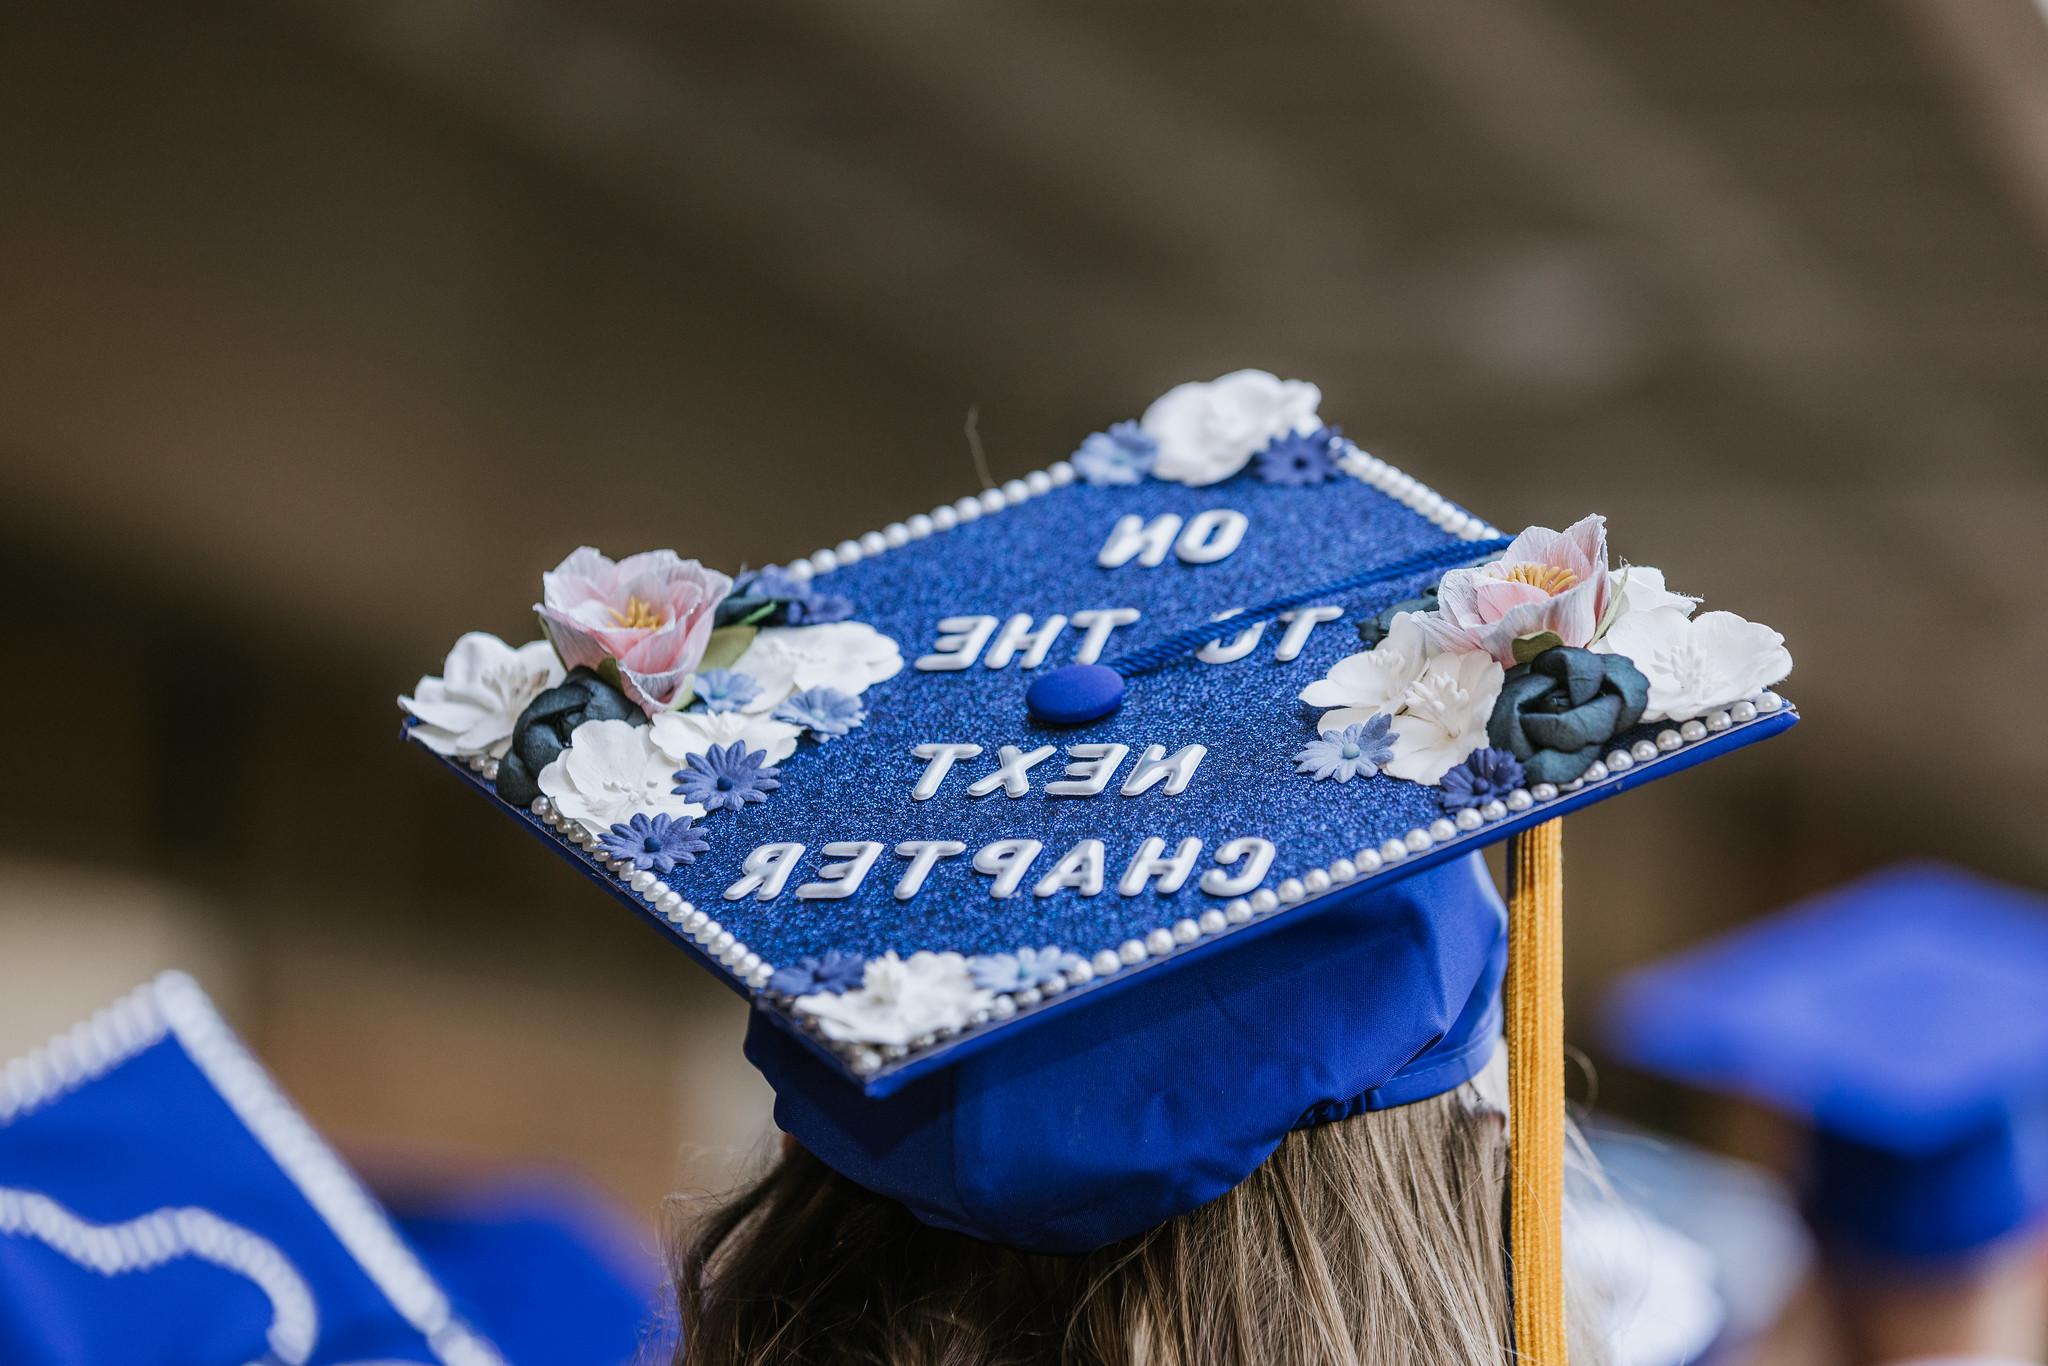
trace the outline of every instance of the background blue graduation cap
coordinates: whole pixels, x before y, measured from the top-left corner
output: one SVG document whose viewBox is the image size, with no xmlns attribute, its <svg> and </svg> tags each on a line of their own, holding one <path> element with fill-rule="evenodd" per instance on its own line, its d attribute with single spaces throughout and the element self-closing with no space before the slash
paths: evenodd
<svg viewBox="0 0 2048 1366">
<path fill-rule="evenodd" d="M 1657 570 L 1610 565 L 1602 520 L 1507 537 L 1320 422 L 1316 387 L 1250 370 L 1169 391 L 1137 421 L 1089 436 L 1069 460 L 735 582 L 666 551 L 614 561 L 585 548 L 544 578 L 539 614 L 553 651 L 470 635 L 408 699 L 408 733 L 754 1003 L 748 1053 L 778 1090 L 778 1122 L 841 1171 L 941 1225 L 1019 1246 L 1073 1251 L 1129 1235 L 1231 1188 L 1296 1126 L 1450 1090 L 1485 1064 L 1500 1031 L 1504 917 L 1475 851 L 1518 835 L 1507 1010 L 1515 1087 L 1517 1314 L 1529 1358 L 1562 1359 L 1555 1281 L 1562 1102 L 1558 815 L 1788 728 L 1796 717 L 1770 688 L 1791 666 L 1777 633 L 1667 591 Z"/>
<path fill-rule="evenodd" d="M 399 1231 L 459 1307 L 516 1366 L 628 1366 L 667 1360 L 674 1336 L 673 1312 L 663 1312 L 662 1262 L 644 1230 L 617 1217 L 598 1193 L 559 1175 L 534 1173 L 425 1192 L 386 1191 L 385 1202 Z"/>
<path fill-rule="evenodd" d="M 1811 1124 L 1808 1206 L 1821 1233 L 1869 1253 L 1902 1259 L 1967 1255 L 2036 1225 L 2048 1204 L 2048 960 L 2048 900 L 1955 870 L 1928 865 L 1897 868 L 1841 888 L 1625 979 L 1608 1005 L 1606 1032 L 1615 1050 L 1636 1066 L 1689 1084 L 1758 1101 Z"/>
<path fill-rule="evenodd" d="M 0 1072 L 0 1360 L 15 1362 L 270 1362 L 300 1366 L 376 1361 L 503 1366 L 498 1350 L 465 1320 L 363 1187 L 278 1090 L 189 977 L 171 972 Z"/>
</svg>

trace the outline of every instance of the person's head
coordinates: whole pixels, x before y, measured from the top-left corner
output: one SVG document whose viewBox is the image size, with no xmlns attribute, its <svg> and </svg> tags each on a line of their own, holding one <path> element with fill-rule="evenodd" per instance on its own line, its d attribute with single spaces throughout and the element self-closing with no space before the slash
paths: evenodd
<svg viewBox="0 0 2048 1366">
<path fill-rule="evenodd" d="M 897 1202 L 868 1192 L 793 1145 L 766 1176 L 726 1202 L 679 1206 L 674 1265 L 685 1359 L 693 1366 L 761 1366 L 775 1362 L 979 1366 L 1066 1362 L 1171 1366 L 1232 1362 L 1452 1366 L 1511 1361 L 1502 1215 L 1507 1136 L 1499 1061 L 1473 1081 L 1427 1100 L 1293 1131 L 1250 1177 L 1219 1197 L 1145 1232 L 1075 1256 L 1022 1252 L 925 1225 Z M 1590 1343 L 1573 1360 L 1596 1360 Z"/>
<path fill-rule="evenodd" d="M 861 1189 L 797 1147 L 747 1192 L 701 1220 L 675 1262 L 684 1336 L 692 1366 L 793 1361 L 971 1366 L 1033 1362 L 1172 1363 L 1247 1362 L 1467 1363 L 1508 1360 L 1500 1214 L 1506 1140 L 1500 1116 L 1471 1085 L 1417 1104 L 1293 1132 L 1250 1178 L 1210 1203 L 1094 1252 L 1070 1256 L 1024 1253 L 927 1227 L 900 1205 Z"/>
<path fill-rule="evenodd" d="M 686 1346 L 691 1363 L 842 1362 L 1461 1362 L 1508 1359 L 1502 1199 L 1507 1147 L 1499 1001 L 1506 921 L 1481 861 L 1470 857 L 1328 905 L 1179 970 L 1108 993 L 877 1097 L 849 1087 L 795 1038 L 756 1017 L 746 1052 L 776 1091 L 776 1118 L 794 1148 L 757 1186 L 697 1221 L 676 1266 Z"/>
</svg>

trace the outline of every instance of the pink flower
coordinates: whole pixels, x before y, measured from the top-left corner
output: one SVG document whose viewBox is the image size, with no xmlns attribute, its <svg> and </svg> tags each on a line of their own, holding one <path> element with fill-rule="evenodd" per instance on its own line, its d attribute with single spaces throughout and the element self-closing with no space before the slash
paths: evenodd
<svg viewBox="0 0 2048 1366">
<path fill-rule="evenodd" d="M 1438 590 L 1439 610 L 1422 616 L 1421 622 L 1434 650 L 1483 651 L 1507 668 L 1516 664 L 1516 640 L 1553 633 L 1563 645 L 1581 647 L 1591 644 L 1603 621 L 1613 591 L 1608 569 L 1604 518 L 1595 513 L 1562 532 L 1533 526 L 1516 537 L 1498 560 L 1473 568 L 1452 570 L 1443 577 Z"/>
<path fill-rule="evenodd" d="M 666 707 L 702 658 L 713 626 L 715 608 L 733 587 L 730 577 L 666 550 L 643 552 L 615 562 L 591 547 L 581 547 L 543 578 L 543 601 L 535 606 L 544 630 L 567 667 L 599 667 L 608 659 L 616 661 L 621 688 L 650 715 Z"/>
</svg>

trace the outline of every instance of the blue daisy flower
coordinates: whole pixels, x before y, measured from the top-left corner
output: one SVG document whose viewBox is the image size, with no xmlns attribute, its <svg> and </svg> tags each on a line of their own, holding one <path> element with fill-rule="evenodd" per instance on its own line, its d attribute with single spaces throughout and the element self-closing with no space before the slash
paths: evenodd
<svg viewBox="0 0 2048 1366">
<path fill-rule="evenodd" d="M 776 601 L 796 600 L 808 596 L 811 591 L 807 579 L 800 578 L 783 567 L 771 565 L 757 570 L 743 572 L 735 583 L 733 593 L 737 596 L 757 596 Z"/>
<path fill-rule="evenodd" d="M 719 626 L 739 624 L 764 625 L 824 624 L 848 619 L 853 613 L 853 602 L 844 596 L 817 592 L 808 578 L 801 578 L 780 566 L 770 566 L 742 573 L 716 610 L 714 623 Z"/>
<path fill-rule="evenodd" d="M 761 685 L 749 675 L 727 668 L 715 668 L 697 675 L 694 684 L 695 699 L 709 712 L 722 713 L 740 710 L 760 696 Z"/>
<path fill-rule="evenodd" d="M 779 769 L 766 764 L 766 749 L 749 751 L 743 741 L 735 741 L 724 747 L 713 745 L 703 753 L 686 756 L 686 768 L 675 773 L 674 793 L 703 806 L 707 813 L 722 808 L 737 810 L 747 803 L 765 803 L 769 792 L 779 787 Z"/>
<path fill-rule="evenodd" d="M 801 996 L 820 993 L 841 994 L 863 984 L 866 961 L 857 955 L 828 950 L 822 957 L 805 956 L 794 964 L 778 968 L 767 981 L 767 990 L 791 996 Z"/>
<path fill-rule="evenodd" d="M 1078 955 L 1064 952 L 1054 945 L 1038 949 L 1022 948 L 1014 952 L 970 957 L 966 965 L 976 985 L 984 989 L 1008 993 L 1041 986 L 1055 976 L 1082 961 Z"/>
<path fill-rule="evenodd" d="M 1113 424 L 1106 432 L 1097 432 L 1086 438 L 1069 459 L 1078 476 L 1091 485 L 1130 485 L 1142 482 L 1153 470 L 1159 443 L 1134 420 Z"/>
<path fill-rule="evenodd" d="M 1444 809 L 1449 811 L 1478 806 L 1492 800 L 1504 800 L 1509 793 L 1522 786 L 1525 780 L 1525 771 L 1513 753 L 1505 749 L 1484 747 L 1474 751 L 1464 762 L 1446 772 L 1440 783 L 1439 799 Z"/>
<path fill-rule="evenodd" d="M 635 870 L 667 874 L 679 864 L 689 864 L 710 847 L 690 817 L 673 817 L 664 813 L 635 813 L 627 823 L 615 824 L 599 838 L 600 847 L 609 858 L 630 860 Z"/>
<path fill-rule="evenodd" d="M 773 713 L 774 718 L 806 729 L 821 741 L 846 734 L 864 722 L 865 710 L 859 699 L 840 690 L 829 687 L 816 687 L 792 694 Z"/>
<path fill-rule="evenodd" d="M 1356 723 L 1321 736 L 1294 755 L 1298 772 L 1312 775 L 1317 780 L 1332 779 L 1343 784 L 1355 777 L 1372 777 L 1393 758 L 1393 748 L 1399 737 L 1390 733 L 1391 716 L 1381 713 L 1362 723 Z"/>
<path fill-rule="evenodd" d="M 1276 438 L 1254 457 L 1253 472 L 1258 479 L 1269 484 L 1292 486 L 1309 486 L 1323 483 L 1337 475 L 1336 444 L 1340 433 L 1334 428 L 1323 428 L 1307 434 L 1288 434 Z"/>
<path fill-rule="evenodd" d="M 844 595 L 813 592 L 807 596 L 790 600 L 784 604 L 784 617 L 788 625 L 819 625 L 841 622 L 853 617 L 854 607 L 852 600 Z"/>
</svg>

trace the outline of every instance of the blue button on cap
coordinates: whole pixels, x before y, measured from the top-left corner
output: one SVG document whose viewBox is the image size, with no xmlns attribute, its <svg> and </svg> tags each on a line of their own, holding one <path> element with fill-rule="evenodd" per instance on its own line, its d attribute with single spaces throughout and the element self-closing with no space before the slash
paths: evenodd
<svg viewBox="0 0 2048 1366">
<path fill-rule="evenodd" d="M 1059 725 L 1079 725 L 1097 720 L 1114 712 L 1122 703 L 1126 681 L 1116 670 L 1100 664 L 1076 664 L 1056 668 L 1034 680 L 1028 687 L 1025 700 L 1031 717 L 1043 723 Z"/>
</svg>

